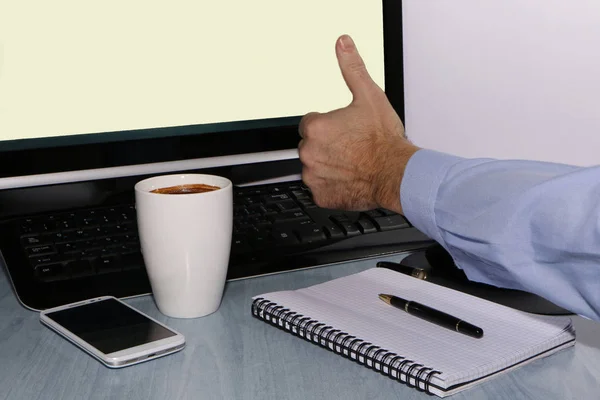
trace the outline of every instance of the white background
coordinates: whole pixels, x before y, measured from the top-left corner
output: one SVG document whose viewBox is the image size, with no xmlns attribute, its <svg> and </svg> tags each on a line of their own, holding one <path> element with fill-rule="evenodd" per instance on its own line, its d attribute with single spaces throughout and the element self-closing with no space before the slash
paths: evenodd
<svg viewBox="0 0 600 400">
<path fill-rule="evenodd" d="M 600 164 L 600 2 L 596 0 L 404 0 L 405 83 L 406 87 L 406 127 L 408 136 L 418 145 L 469 157 L 521 158 L 557 161 L 581 165 Z"/>
</svg>

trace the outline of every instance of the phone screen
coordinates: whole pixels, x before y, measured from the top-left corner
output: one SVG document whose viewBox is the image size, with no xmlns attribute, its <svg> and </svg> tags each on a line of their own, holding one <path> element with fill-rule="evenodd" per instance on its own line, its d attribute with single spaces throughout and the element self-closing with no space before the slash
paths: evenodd
<svg viewBox="0 0 600 400">
<path fill-rule="evenodd" d="M 127 306 L 114 299 L 108 299 L 68 309 L 47 313 L 46 316 L 70 331 L 102 352 L 107 354 L 170 337 L 176 334 Z"/>
</svg>

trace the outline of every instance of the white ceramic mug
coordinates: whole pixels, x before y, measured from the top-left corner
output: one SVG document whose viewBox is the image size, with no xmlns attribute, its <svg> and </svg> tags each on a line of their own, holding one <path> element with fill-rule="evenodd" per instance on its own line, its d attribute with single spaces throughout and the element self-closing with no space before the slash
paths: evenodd
<svg viewBox="0 0 600 400">
<path fill-rule="evenodd" d="M 219 308 L 225 284 L 229 260 L 232 232 L 233 208 L 232 183 L 228 179 L 213 175 L 191 174 L 179 174 L 154 177 L 140 181 L 135 186 L 136 207 L 141 249 L 157 307 L 165 315 L 178 318 L 194 318 L 211 314 Z M 153 190 L 187 184 L 205 184 L 219 187 L 220 189 L 202 193 L 180 194 L 168 194 L 152 193 Z"/>
</svg>

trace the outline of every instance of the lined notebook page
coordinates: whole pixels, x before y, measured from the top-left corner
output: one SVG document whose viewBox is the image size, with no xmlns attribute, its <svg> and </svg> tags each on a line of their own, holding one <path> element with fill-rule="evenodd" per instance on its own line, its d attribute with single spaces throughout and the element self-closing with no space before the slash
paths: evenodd
<svg viewBox="0 0 600 400">
<path fill-rule="evenodd" d="M 575 338 L 574 333 L 570 331 L 571 321 L 569 317 L 555 317 L 535 316 L 383 268 L 373 268 L 363 272 L 299 290 L 275 292 L 258 296 L 311 318 L 403 356 L 440 371 L 431 382 L 446 388 L 458 383 L 474 380 L 513 365 Z M 386 304 L 378 298 L 378 293 L 388 293 L 410 300 L 416 301 L 448 313 L 484 329 L 484 338 L 475 339 L 425 321 Z"/>
</svg>

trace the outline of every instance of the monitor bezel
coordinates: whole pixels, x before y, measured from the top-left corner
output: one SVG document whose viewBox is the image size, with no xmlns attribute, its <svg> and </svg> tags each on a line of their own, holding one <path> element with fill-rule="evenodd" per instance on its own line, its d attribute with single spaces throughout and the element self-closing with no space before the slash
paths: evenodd
<svg viewBox="0 0 600 400">
<path fill-rule="evenodd" d="M 283 118 L 204 125 L 169 127 L 103 134 L 81 135 L 77 137 L 67 137 L 0 142 L 0 179 L 6 178 L 138 165 L 256 153 L 265 153 L 296 148 L 299 140 L 298 126 L 301 116 Z M 402 2 L 395 0 L 383 0 L 384 66 L 385 92 L 392 105 L 403 120 L 404 104 L 402 46 Z"/>
</svg>

